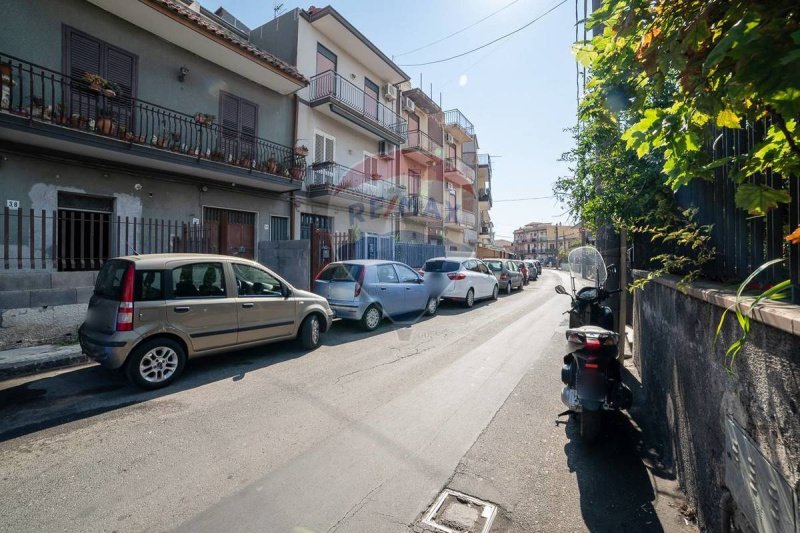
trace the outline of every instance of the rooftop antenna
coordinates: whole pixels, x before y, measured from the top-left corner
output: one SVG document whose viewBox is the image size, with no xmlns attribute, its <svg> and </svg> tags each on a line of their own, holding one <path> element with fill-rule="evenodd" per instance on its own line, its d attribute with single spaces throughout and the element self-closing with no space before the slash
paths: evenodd
<svg viewBox="0 0 800 533">
<path fill-rule="evenodd" d="M 285 12 L 284 3 L 280 3 L 276 0 L 273 1 L 273 6 L 274 18 L 276 18 L 283 14 Z"/>
</svg>

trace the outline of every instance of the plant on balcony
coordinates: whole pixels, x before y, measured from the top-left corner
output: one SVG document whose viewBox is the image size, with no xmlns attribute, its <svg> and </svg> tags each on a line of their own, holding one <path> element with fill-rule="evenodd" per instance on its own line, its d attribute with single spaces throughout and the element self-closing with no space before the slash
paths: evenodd
<svg viewBox="0 0 800 533">
<path fill-rule="evenodd" d="M 304 145 L 299 145 L 294 148 L 294 151 L 295 155 L 303 156 L 307 156 L 309 152 L 309 148 Z"/>
<path fill-rule="evenodd" d="M 182 137 L 180 132 L 172 132 L 169 134 L 170 146 L 170 150 L 174 152 L 181 152 L 181 146 L 180 142 Z"/>
<path fill-rule="evenodd" d="M 99 111 L 98 117 L 95 123 L 95 129 L 99 132 L 104 135 L 109 135 L 113 132 L 114 124 L 111 111 L 106 108 L 104 108 Z"/>
<path fill-rule="evenodd" d="M 194 120 L 198 123 L 202 125 L 210 125 L 214 123 L 216 116 L 211 114 L 207 114 L 198 112 L 194 116 Z"/>
<path fill-rule="evenodd" d="M 218 151 L 211 151 L 209 155 L 209 159 L 213 161 L 220 161 L 224 160 L 224 155 L 222 152 Z"/>
<path fill-rule="evenodd" d="M 118 85 L 115 82 L 108 80 L 97 74 L 87 72 L 82 79 L 88 84 L 90 89 L 96 92 L 101 93 L 108 97 L 114 97 L 119 93 L 120 89 Z"/>
<path fill-rule="evenodd" d="M 378 180 L 382 178 L 382 175 L 378 173 L 373 173 L 370 175 L 373 180 Z"/>
<path fill-rule="evenodd" d="M 303 177 L 304 171 L 304 166 L 301 165 L 296 162 L 295 163 L 291 168 L 290 171 L 290 176 L 294 179 L 300 179 Z"/>
<path fill-rule="evenodd" d="M 278 172 L 278 168 L 279 168 L 277 160 L 274 158 L 269 158 L 266 162 L 265 167 L 265 171 L 268 173 L 273 174 L 277 174 Z"/>
</svg>

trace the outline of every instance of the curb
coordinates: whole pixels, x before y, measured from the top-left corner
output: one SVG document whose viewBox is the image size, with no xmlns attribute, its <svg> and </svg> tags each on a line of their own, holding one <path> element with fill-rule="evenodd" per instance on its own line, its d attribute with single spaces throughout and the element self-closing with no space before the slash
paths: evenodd
<svg viewBox="0 0 800 533">
<path fill-rule="evenodd" d="M 0 381 L 31 375 L 51 370 L 65 368 L 82 364 L 88 362 L 89 358 L 78 349 L 67 353 L 60 354 L 56 357 L 45 359 L 7 363 L 0 365 Z"/>
</svg>

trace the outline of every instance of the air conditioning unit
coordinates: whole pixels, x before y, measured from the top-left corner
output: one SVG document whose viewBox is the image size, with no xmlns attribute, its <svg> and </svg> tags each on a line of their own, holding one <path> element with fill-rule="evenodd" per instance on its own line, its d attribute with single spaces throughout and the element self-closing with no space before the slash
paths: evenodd
<svg viewBox="0 0 800 533">
<path fill-rule="evenodd" d="M 398 94 L 398 88 L 393 85 L 389 83 L 386 83 L 383 88 L 384 95 L 384 99 L 388 101 L 396 101 Z"/>
<path fill-rule="evenodd" d="M 414 101 L 407 97 L 403 97 L 403 109 L 407 111 L 412 113 L 416 111 L 416 106 Z"/>
<path fill-rule="evenodd" d="M 448 133 L 445 133 L 445 142 L 448 144 L 454 144 L 455 142 L 455 140 L 452 134 Z"/>
</svg>

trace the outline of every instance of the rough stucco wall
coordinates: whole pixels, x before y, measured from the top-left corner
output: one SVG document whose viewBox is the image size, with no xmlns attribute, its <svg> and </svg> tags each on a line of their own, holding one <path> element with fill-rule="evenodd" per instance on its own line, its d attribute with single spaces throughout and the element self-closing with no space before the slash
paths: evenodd
<svg viewBox="0 0 800 533">
<path fill-rule="evenodd" d="M 663 444 L 663 462 L 677 471 L 678 478 L 692 501 L 697 505 L 700 524 L 712 532 L 720 530 L 720 501 L 724 484 L 725 452 L 724 417 L 730 415 L 740 424 L 796 491 L 800 490 L 800 353 L 800 338 L 754 321 L 746 348 L 740 352 L 735 363 L 733 376 L 727 373 L 723 364 L 725 350 L 738 336 L 735 318 L 728 317 L 716 347 L 712 346 L 714 334 L 723 309 L 654 282 L 635 295 L 634 322 L 636 333 L 635 362 L 641 374 L 647 408 L 652 414 L 652 420 L 662 422 L 652 429 Z"/>
<path fill-rule="evenodd" d="M 283 277 L 296 288 L 309 291 L 310 277 L 310 240 L 291 240 L 289 241 L 275 241 L 259 243 L 258 254 L 258 261 Z"/>
</svg>

